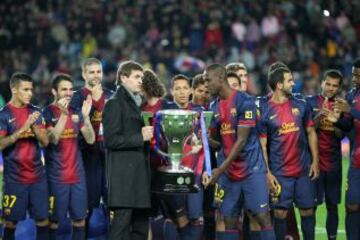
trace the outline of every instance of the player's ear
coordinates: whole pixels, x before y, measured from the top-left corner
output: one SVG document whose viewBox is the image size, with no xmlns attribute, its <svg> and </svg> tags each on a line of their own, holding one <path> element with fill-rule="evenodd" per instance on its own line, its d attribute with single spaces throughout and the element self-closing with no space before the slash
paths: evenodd
<svg viewBox="0 0 360 240">
<path fill-rule="evenodd" d="M 86 78 L 85 75 L 85 71 L 83 69 L 82 73 L 82 77 L 85 81 Z"/>
<path fill-rule="evenodd" d="M 11 88 L 11 92 L 13 95 L 18 93 L 19 85 L 21 84 L 17 83 L 15 84 L 14 85 L 9 88 Z"/>
<path fill-rule="evenodd" d="M 51 91 L 54 97 L 58 96 L 57 95 L 57 94 L 56 90 L 52 88 Z"/>
<path fill-rule="evenodd" d="M 17 88 L 16 87 L 12 87 L 11 90 L 12 95 L 16 94 L 17 92 Z"/>
</svg>

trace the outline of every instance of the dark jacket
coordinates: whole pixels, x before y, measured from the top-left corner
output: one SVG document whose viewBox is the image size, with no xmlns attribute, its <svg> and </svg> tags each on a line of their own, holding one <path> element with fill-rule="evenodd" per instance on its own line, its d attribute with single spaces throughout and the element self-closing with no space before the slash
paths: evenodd
<svg viewBox="0 0 360 240">
<path fill-rule="evenodd" d="M 108 206 L 111 208 L 121 207 L 138 208 L 150 208 L 150 169 L 146 148 L 141 132 L 143 125 L 140 108 L 136 106 L 134 100 L 123 86 L 120 86 L 114 95 L 106 104 L 103 113 L 103 130 L 106 155 L 106 173 L 108 192 Z"/>
</svg>

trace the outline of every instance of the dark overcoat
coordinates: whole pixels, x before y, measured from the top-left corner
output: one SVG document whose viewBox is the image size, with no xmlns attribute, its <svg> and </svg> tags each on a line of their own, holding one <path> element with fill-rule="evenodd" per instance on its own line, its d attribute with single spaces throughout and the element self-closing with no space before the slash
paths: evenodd
<svg viewBox="0 0 360 240">
<path fill-rule="evenodd" d="M 108 206 L 111 208 L 123 207 L 130 208 L 150 208 L 150 170 L 147 151 L 147 147 L 143 140 L 141 132 L 143 125 L 140 108 L 136 105 L 134 100 L 129 93 L 123 86 L 119 86 L 112 98 L 107 101 L 103 113 L 103 128 L 106 158 L 106 178 L 108 190 Z"/>
</svg>

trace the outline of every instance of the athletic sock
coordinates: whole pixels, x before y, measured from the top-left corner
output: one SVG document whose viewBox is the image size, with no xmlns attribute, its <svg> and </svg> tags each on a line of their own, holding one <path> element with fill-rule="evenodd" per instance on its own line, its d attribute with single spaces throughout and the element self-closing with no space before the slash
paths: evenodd
<svg viewBox="0 0 360 240">
<path fill-rule="evenodd" d="M 314 240 L 315 238 L 315 216 L 313 215 L 311 216 L 301 216 L 301 226 L 303 235 L 303 239 L 306 240 Z"/>
<path fill-rule="evenodd" d="M 275 235 L 277 240 L 284 240 L 287 232 L 287 219 L 285 218 L 280 218 L 274 217 L 274 227 Z"/>
</svg>

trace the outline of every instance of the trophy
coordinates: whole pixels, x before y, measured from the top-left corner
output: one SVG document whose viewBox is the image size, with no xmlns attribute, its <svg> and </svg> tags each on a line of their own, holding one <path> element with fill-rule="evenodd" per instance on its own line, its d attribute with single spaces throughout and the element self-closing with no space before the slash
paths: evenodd
<svg viewBox="0 0 360 240">
<path fill-rule="evenodd" d="M 140 113 L 142 114 L 141 115 L 143 119 L 145 127 L 146 126 L 151 126 L 150 123 L 150 119 L 154 118 L 153 117 L 153 113 L 151 112 L 144 111 Z"/>
<path fill-rule="evenodd" d="M 158 168 L 153 181 L 153 188 L 155 192 L 166 193 L 193 193 L 199 191 L 199 187 L 196 182 L 196 177 L 194 172 L 191 168 L 181 165 L 181 159 L 187 155 L 183 153 L 183 148 L 186 142 L 191 138 L 192 134 L 195 130 L 197 121 L 197 112 L 185 110 L 162 110 L 157 113 L 158 117 L 155 119 L 161 127 L 161 130 L 167 143 L 167 153 L 160 150 L 158 152 L 162 155 L 168 157 L 168 165 Z"/>
</svg>

